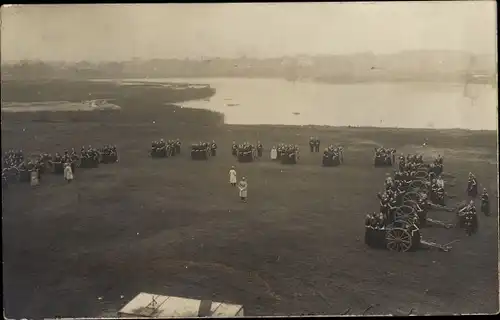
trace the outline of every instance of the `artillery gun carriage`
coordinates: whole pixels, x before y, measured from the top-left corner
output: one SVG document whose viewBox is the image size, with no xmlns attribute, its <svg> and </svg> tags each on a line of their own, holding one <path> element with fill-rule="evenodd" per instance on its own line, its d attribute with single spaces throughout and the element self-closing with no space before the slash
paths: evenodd
<svg viewBox="0 0 500 320">
<path fill-rule="evenodd" d="M 252 162 L 257 158 L 256 149 L 253 145 L 247 144 L 249 145 L 244 145 L 238 146 L 236 151 L 236 155 L 238 162 Z"/>
<path fill-rule="evenodd" d="M 380 149 L 375 148 L 374 162 L 374 166 L 377 167 L 388 167 L 392 166 L 395 162 L 395 155 L 396 149 Z"/>
<path fill-rule="evenodd" d="M 331 146 L 325 150 L 323 156 L 322 161 L 322 165 L 326 167 L 331 167 L 338 166 L 344 162 L 344 151 L 343 147 L 340 146 L 336 147 Z"/>
<path fill-rule="evenodd" d="M 420 229 L 417 224 L 417 219 L 414 215 L 398 216 L 393 222 L 387 225 L 374 225 L 367 222 L 365 225 L 365 244 L 373 248 L 383 248 L 397 252 L 403 252 L 414 251 L 420 249 L 425 249 L 434 248 L 446 252 L 451 250 L 450 244 L 442 245 L 432 242 L 423 240 L 421 234 Z"/>
<path fill-rule="evenodd" d="M 291 150 L 286 150 L 282 152 L 280 156 L 280 160 L 282 164 L 297 164 L 299 158 L 299 154 L 298 150 L 294 149 L 289 149 Z"/>
<path fill-rule="evenodd" d="M 208 160 L 210 156 L 211 152 L 211 150 L 208 144 L 193 144 L 191 147 L 191 156 L 192 160 Z"/>
</svg>

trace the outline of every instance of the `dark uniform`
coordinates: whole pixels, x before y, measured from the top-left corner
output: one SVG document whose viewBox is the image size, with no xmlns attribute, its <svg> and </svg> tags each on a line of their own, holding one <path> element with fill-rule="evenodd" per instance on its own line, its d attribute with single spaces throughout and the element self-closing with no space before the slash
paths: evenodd
<svg viewBox="0 0 500 320">
<path fill-rule="evenodd" d="M 213 142 L 212 140 L 212 142 L 210 146 L 211 154 L 212 156 L 216 156 L 217 150 L 217 145 L 214 140 Z"/>
<path fill-rule="evenodd" d="M 315 151 L 315 141 L 313 137 L 310 137 L 309 144 L 310 147 L 310 151 L 311 153 Z"/>
<path fill-rule="evenodd" d="M 478 188 L 476 179 L 473 175 L 469 175 L 468 186 L 467 192 L 469 197 L 476 198 L 478 193 L 477 187 Z"/>
<path fill-rule="evenodd" d="M 320 152 L 320 142 L 319 138 L 316 137 L 315 142 L 315 152 Z"/>
<path fill-rule="evenodd" d="M 258 141 L 257 146 L 257 154 L 259 158 L 261 158 L 263 154 L 263 146 L 260 141 Z"/>
<path fill-rule="evenodd" d="M 487 189 L 484 189 L 480 199 L 481 199 L 481 211 L 485 216 L 489 216 L 490 215 L 490 211 L 489 196 L 486 190 Z"/>
</svg>

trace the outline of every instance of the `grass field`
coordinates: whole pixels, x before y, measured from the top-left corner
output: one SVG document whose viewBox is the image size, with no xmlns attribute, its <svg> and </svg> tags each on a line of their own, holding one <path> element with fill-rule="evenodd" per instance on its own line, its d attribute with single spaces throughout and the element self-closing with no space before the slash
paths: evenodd
<svg viewBox="0 0 500 320">
<path fill-rule="evenodd" d="M 231 126 L 222 124 L 220 116 L 209 112 L 165 106 L 163 102 L 175 102 L 187 97 L 164 98 L 168 91 L 161 96 L 124 87 L 113 98 L 122 108 L 121 112 L 2 114 L 2 149 L 14 147 L 29 151 L 61 152 L 66 148 L 113 143 L 119 147 L 120 163 L 76 171 L 74 184 L 67 185 L 60 176 L 45 176 L 37 189 L 18 184 L 3 193 L 4 302 L 7 318 L 20 318 L 96 316 L 116 311 L 140 291 L 244 304 L 247 315 L 338 314 L 351 307 L 351 314 L 359 314 L 372 305 L 367 314 L 407 314 L 412 308 L 414 314 L 491 313 L 498 311 L 498 259 L 497 164 L 496 132 L 489 132 L 352 128 L 256 126 Z M 384 179 L 391 169 L 373 168 L 373 147 L 380 144 L 406 153 L 418 151 L 430 156 L 438 152 L 444 155 L 447 192 L 455 196 L 450 204 L 464 199 L 468 171 L 474 172 L 480 184 L 488 188 L 494 210 L 491 217 L 480 216 L 480 233 L 467 238 L 463 230 L 423 229 L 423 238 L 441 243 L 460 240 L 449 253 L 420 251 L 401 254 L 369 249 L 363 243 L 365 214 L 379 209 L 376 193 L 382 189 Z M 307 146 L 309 136 L 318 136 L 324 145 L 331 142 L 345 145 L 345 164 L 335 168 L 321 168 L 321 153 L 309 154 Z M 231 155 L 230 146 L 233 141 L 261 141 L 267 149 L 264 158 L 254 163 L 238 164 Z M 294 166 L 282 166 L 269 160 L 269 147 L 280 142 L 299 144 L 302 150 L 300 163 Z M 74 83 L 71 90 L 51 83 L 39 85 L 48 100 L 79 100 L 97 88 Z M 147 156 L 151 141 L 162 138 L 182 139 L 184 144 L 181 156 L 165 159 L 152 159 Z M 190 161 L 187 146 L 192 142 L 214 139 L 219 144 L 219 154 L 208 161 Z M 249 183 L 249 202 L 241 204 L 236 190 L 228 184 L 228 169 L 235 164 L 239 177 L 246 176 Z M 37 99 L 39 90 L 14 88 L 2 83 L 10 101 Z M 453 221 L 453 213 L 431 213 L 432 218 Z M 424 138 L 428 138 L 428 147 L 421 148 Z"/>
</svg>

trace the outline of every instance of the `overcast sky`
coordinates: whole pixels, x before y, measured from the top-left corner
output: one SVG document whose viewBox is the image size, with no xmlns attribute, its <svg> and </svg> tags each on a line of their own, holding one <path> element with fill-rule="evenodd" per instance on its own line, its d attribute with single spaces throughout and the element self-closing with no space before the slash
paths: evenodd
<svg viewBox="0 0 500 320">
<path fill-rule="evenodd" d="M 341 54 L 359 52 L 389 53 L 405 50 L 460 50 L 485 54 L 496 54 L 496 1 L 463 2 L 328 3 L 252 4 L 188 4 L 94 5 L 38 5 L 2 7 L 1 46 L 2 60 L 36 59 L 77 61 L 82 60 L 125 60 L 134 57 L 147 58 L 185 58 L 249 56 L 264 57 L 303 54 Z"/>
</svg>

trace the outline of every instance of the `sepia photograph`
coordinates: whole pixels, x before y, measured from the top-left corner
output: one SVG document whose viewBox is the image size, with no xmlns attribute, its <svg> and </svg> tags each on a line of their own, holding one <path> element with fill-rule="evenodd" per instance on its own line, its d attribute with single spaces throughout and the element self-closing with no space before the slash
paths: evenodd
<svg viewBox="0 0 500 320">
<path fill-rule="evenodd" d="M 397 1 L 355 2 L 108 4 L 5 5 L 1 6 L 1 108 L 3 313 L 8 319 L 75 318 L 163 318 L 297 316 L 386 316 L 495 314 L 499 312 L 498 121 L 497 3 L 488 1 Z"/>
</svg>

